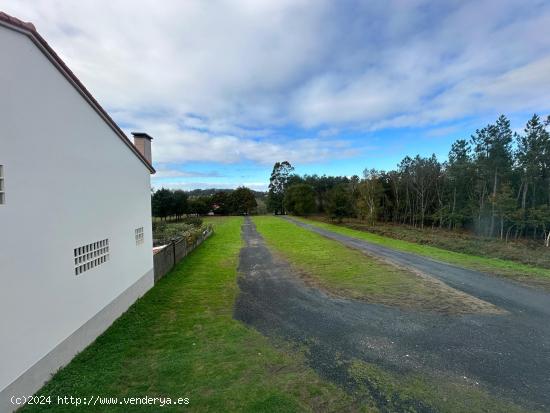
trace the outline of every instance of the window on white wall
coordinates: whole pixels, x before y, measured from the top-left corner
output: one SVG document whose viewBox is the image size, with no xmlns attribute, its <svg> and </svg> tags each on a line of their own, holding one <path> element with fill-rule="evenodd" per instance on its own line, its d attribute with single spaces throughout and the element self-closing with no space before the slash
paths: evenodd
<svg viewBox="0 0 550 413">
<path fill-rule="evenodd" d="M 135 239 L 136 245 L 140 245 L 143 244 L 144 240 L 144 232 L 143 227 L 141 227 L 136 229 L 135 230 Z"/>
<path fill-rule="evenodd" d="M 2 165 L 0 165 L 0 205 L 1 205 L 5 203 L 5 198 L 4 179 L 4 166 Z"/>
<path fill-rule="evenodd" d="M 90 270 L 104 263 L 109 260 L 109 240 L 107 239 L 95 242 L 74 249 L 74 253 L 75 275 L 79 275 L 86 271 Z"/>
</svg>

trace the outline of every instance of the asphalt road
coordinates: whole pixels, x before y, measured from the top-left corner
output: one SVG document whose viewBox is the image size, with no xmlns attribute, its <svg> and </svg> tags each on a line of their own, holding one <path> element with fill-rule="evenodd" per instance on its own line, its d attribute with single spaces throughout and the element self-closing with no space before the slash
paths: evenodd
<svg viewBox="0 0 550 413">
<path fill-rule="evenodd" d="M 249 324 L 268 336 L 283 337 L 309 347 L 309 362 L 321 375 L 353 390 L 357 382 L 348 375 L 347 362 L 355 357 L 396 372 L 419 372 L 438 377 L 451 377 L 486 389 L 497 397 L 513 401 L 528 408 L 550 411 L 550 296 L 545 293 L 502 279 L 371 244 L 294 221 L 298 225 L 350 246 L 414 268 L 439 278 L 449 285 L 508 310 L 506 315 L 469 315 L 453 316 L 414 311 L 405 311 L 393 307 L 331 297 L 317 289 L 306 286 L 293 272 L 289 264 L 273 256 L 248 217 L 241 230 L 245 244 L 240 254 L 240 293 L 235 308 L 235 318 Z M 377 388 L 365 382 L 382 411 L 434 411 L 421 400 L 400 400 L 398 395 L 379 394 Z"/>
<path fill-rule="evenodd" d="M 308 224 L 302 222 L 289 217 L 283 217 L 288 221 L 330 239 L 336 240 L 350 247 L 382 258 L 408 268 L 413 268 L 443 281 L 450 286 L 487 301 L 514 313 L 527 313 L 526 315 L 533 317 L 549 317 L 550 324 L 550 295 L 542 291 L 505 279 L 462 268 L 410 253 L 403 252 L 355 238 L 343 235 Z"/>
</svg>

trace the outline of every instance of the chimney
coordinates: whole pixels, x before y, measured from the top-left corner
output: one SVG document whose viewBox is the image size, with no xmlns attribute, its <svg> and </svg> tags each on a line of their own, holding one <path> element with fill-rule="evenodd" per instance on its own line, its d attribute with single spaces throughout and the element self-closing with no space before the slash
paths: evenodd
<svg viewBox="0 0 550 413">
<path fill-rule="evenodd" d="M 154 139 L 146 133 L 138 132 L 132 132 L 134 139 L 134 145 L 137 149 L 152 166 L 151 140 Z"/>
</svg>

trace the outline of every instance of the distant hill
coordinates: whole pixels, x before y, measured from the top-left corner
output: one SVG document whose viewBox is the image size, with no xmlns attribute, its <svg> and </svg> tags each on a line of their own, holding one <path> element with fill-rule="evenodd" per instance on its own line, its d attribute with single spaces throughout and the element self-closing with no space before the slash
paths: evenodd
<svg viewBox="0 0 550 413">
<path fill-rule="evenodd" d="M 186 191 L 190 199 L 191 198 L 196 198 L 204 196 L 211 196 L 217 192 L 225 192 L 230 193 L 234 191 L 234 189 L 225 189 L 209 188 L 207 189 L 195 189 L 190 191 Z M 257 199 L 263 199 L 267 196 L 267 192 L 257 191 L 252 191 Z"/>
</svg>

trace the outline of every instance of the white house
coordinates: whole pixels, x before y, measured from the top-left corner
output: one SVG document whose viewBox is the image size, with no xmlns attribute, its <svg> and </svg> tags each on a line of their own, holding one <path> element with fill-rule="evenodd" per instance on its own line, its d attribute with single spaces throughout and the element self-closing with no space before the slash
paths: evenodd
<svg viewBox="0 0 550 413">
<path fill-rule="evenodd" d="M 0 355 L 0 412 L 15 410 L 9 399 L 14 395 L 31 395 L 43 385 L 55 371 L 95 339 L 140 296 L 153 286 L 153 266 L 150 201 L 151 139 L 147 134 L 134 134 L 134 145 L 40 35 L 33 26 L 0 12 Z"/>
</svg>

